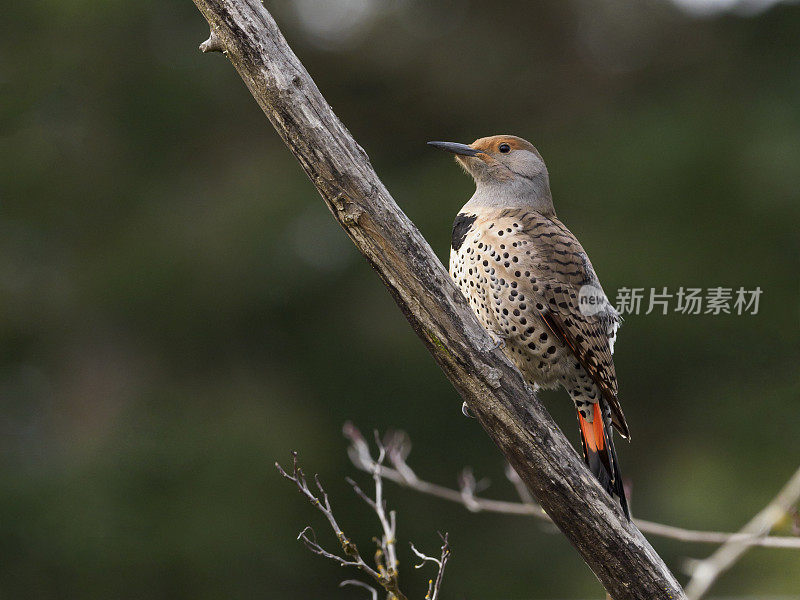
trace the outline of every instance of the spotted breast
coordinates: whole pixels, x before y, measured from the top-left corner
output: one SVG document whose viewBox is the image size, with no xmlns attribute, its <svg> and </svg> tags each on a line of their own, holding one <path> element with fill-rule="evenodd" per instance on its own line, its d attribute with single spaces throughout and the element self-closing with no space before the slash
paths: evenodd
<svg viewBox="0 0 800 600">
<path fill-rule="evenodd" d="M 620 318 L 610 306 L 594 314 L 580 310 L 578 296 L 583 285 L 603 291 L 585 251 L 575 237 L 558 219 L 522 209 L 485 210 L 480 214 L 459 214 L 454 224 L 450 260 L 450 273 L 487 331 L 500 344 L 532 386 L 550 388 L 563 384 L 570 392 L 574 391 L 573 380 L 585 391 L 593 399 L 603 396 L 608 400 L 618 429 L 624 435 L 629 435 L 617 398 L 617 382 L 612 357 L 612 348 Z"/>
</svg>

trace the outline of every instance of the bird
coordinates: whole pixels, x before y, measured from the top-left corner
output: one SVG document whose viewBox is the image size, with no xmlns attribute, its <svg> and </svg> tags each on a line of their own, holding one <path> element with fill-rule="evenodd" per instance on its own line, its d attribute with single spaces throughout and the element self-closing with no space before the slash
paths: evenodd
<svg viewBox="0 0 800 600">
<path fill-rule="evenodd" d="M 529 142 L 514 135 L 497 135 L 478 139 L 471 144 L 436 141 L 427 142 L 430 146 L 455 154 L 456 161 L 474 179 L 476 190 L 454 219 L 451 241 L 449 273 L 492 340 L 521 372 L 531 391 L 563 387 L 572 399 L 576 410 L 584 461 L 604 489 L 616 500 L 627 518 L 631 519 L 613 439 L 614 429 L 627 440 L 631 435 L 618 398 L 618 386 L 612 354 L 621 318 L 607 298 L 587 254 L 573 233 L 556 217 L 547 169 L 539 151 Z"/>
</svg>

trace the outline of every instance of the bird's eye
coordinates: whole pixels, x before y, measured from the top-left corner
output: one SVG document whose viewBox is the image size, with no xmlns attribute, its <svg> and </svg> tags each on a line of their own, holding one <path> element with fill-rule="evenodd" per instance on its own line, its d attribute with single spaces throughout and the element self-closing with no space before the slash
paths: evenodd
<svg viewBox="0 0 800 600">
<path fill-rule="evenodd" d="M 507 153 L 511 150 L 510 145 L 506 143 L 503 143 L 499 145 L 498 150 L 502 153 Z"/>
</svg>

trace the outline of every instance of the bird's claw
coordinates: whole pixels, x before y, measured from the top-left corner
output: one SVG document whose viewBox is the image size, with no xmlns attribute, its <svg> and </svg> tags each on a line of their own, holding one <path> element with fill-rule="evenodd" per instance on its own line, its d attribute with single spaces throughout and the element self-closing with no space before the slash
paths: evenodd
<svg viewBox="0 0 800 600">
<path fill-rule="evenodd" d="M 469 408 L 466 402 L 464 402 L 463 401 L 461 410 L 463 415 L 468 418 L 475 418 L 473 414 L 469 411 Z"/>
<path fill-rule="evenodd" d="M 491 339 L 494 341 L 494 345 L 492 347 L 492 351 L 505 348 L 506 344 L 506 340 L 504 336 L 496 335 L 490 335 Z"/>
</svg>

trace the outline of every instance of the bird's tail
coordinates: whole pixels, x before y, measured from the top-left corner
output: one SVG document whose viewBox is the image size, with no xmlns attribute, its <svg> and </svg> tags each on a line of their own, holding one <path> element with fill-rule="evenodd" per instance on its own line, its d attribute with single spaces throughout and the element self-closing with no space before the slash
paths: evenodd
<svg viewBox="0 0 800 600">
<path fill-rule="evenodd" d="M 591 405 L 594 415 L 590 424 L 578 411 L 578 417 L 584 458 L 591 471 L 610 495 L 617 497 L 626 516 L 630 521 L 630 514 L 623 486 L 617 455 L 613 444 L 610 417 L 607 419 L 600 405 L 603 400 Z"/>
</svg>

